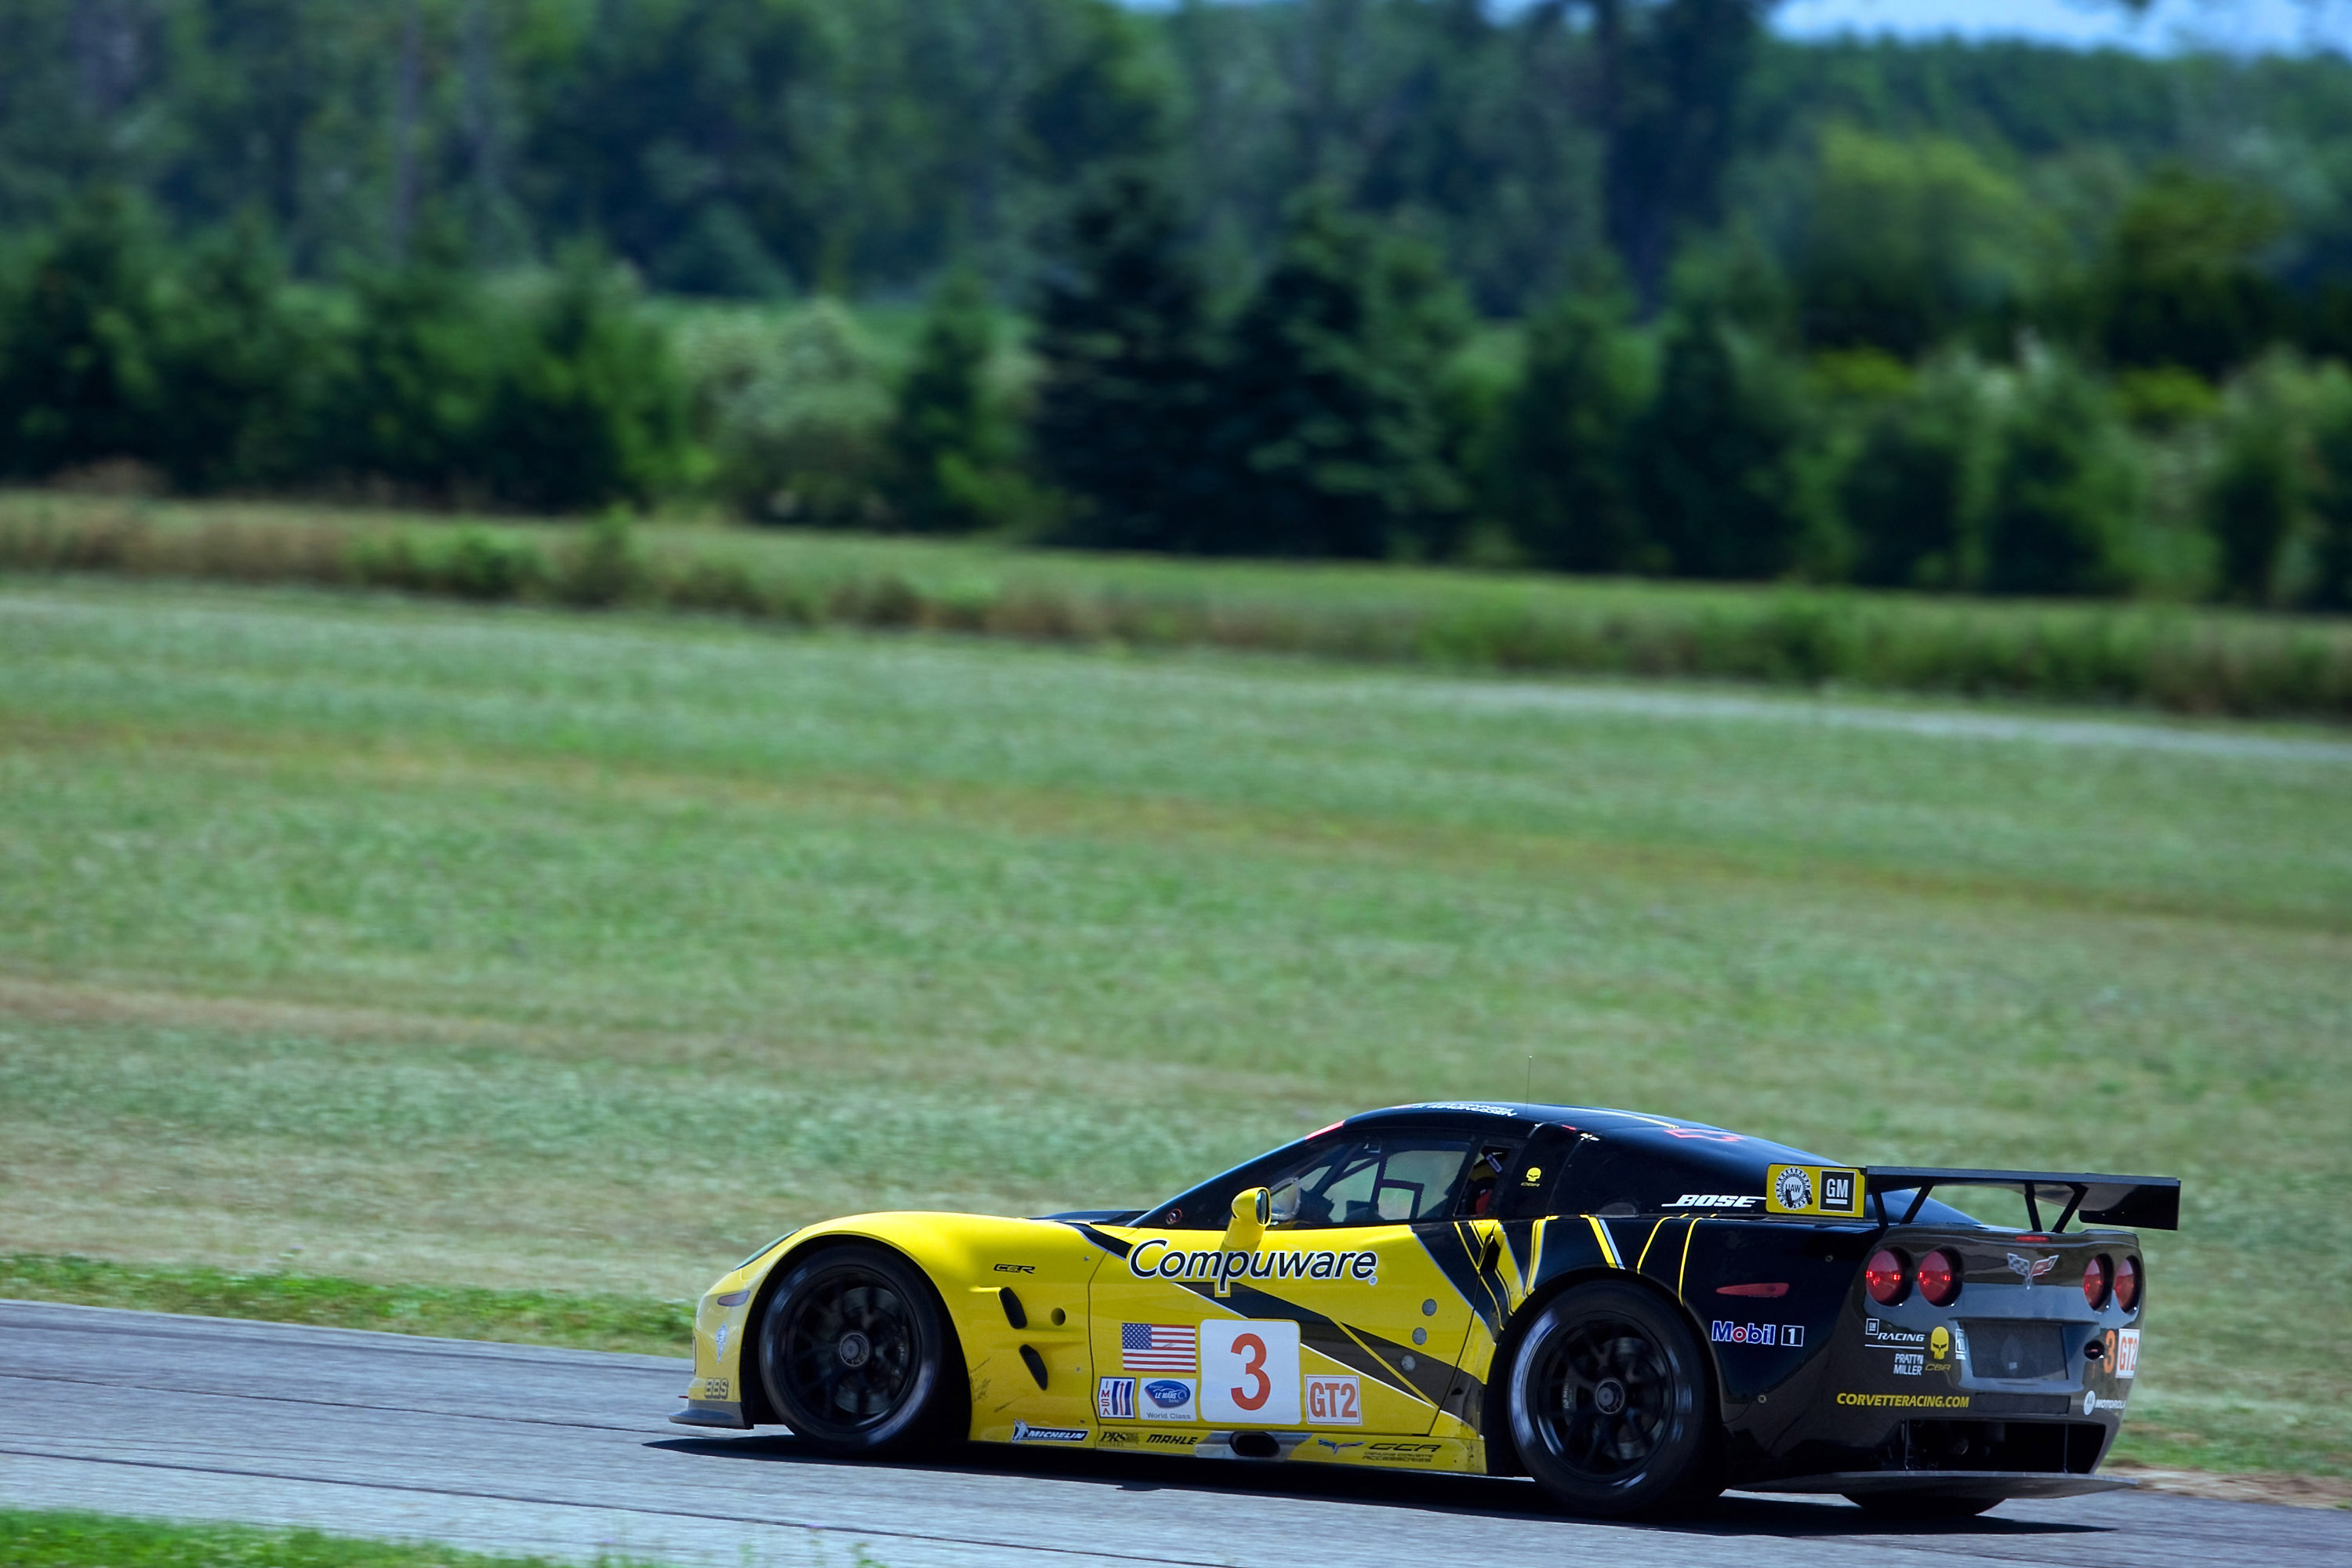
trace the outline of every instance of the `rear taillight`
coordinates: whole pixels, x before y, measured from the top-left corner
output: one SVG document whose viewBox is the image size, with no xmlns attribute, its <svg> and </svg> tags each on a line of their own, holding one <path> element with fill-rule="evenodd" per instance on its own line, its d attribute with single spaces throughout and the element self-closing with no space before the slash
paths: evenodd
<svg viewBox="0 0 2352 1568">
<path fill-rule="evenodd" d="M 2113 1283 L 2114 1299 L 2117 1306 L 2127 1312 L 2136 1310 L 2140 1297 L 2142 1280 L 2140 1261 L 2136 1257 L 2125 1256 L 2116 1266 Z"/>
<path fill-rule="evenodd" d="M 2106 1302 L 2113 1281 L 2114 1267 L 2110 1258 L 2104 1254 L 2092 1258 L 2085 1267 L 2082 1280 L 2082 1289 L 2087 1305 L 2095 1310 L 2100 1308 Z"/>
<path fill-rule="evenodd" d="M 1939 1248 L 1929 1253 L 1919 1264 L 1916 1275 L 1917 1285 L 1923 1296 L 1931 1303 L 1939 1307 L 1949 1306 L 1958 1298 L 1962 1282 L 1962 1268 L 1958 1258 L 1950 1251 Z"/>
<path fill-rule="evenodd" d="M 1893 1306 L 1906 1298 L 1910 1286 L 1910 1266 L 1907 1258 L 1897 1250 L 1882 1248 L 1873 1253 L 1865 1264 L 1864 1278 L 1866 1289 L 1873 1300 L 1883 1306 Z"/>
</svg>

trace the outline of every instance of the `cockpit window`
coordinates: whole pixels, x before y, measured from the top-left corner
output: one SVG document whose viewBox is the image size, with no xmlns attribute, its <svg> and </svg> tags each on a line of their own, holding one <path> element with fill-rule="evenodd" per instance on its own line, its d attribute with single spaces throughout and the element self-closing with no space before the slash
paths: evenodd
<svg viewBox="0 0 2352 1568">
<path fill-rule="evenodd" d="M 1307 1228 L 1412 1223 L 1445 1217 L 1472 1148 L 1467 1140 L 1392 1132 L 1352 1141 L 1322 1150 L 1273 1184 L 1272 1223 Z"/>
<path fill-rule="evenodd" d="M 1454 1208 L 1455 1217 L 1469 1218 L 1488 1217 L 1496 1212 L 1499 1184 L 1506 1171 L 1511 1167 L 1515 1145 L 1489 1142 L 1480 1144 L 1469 1164 L 1461 1196 Z"/>
</svg>

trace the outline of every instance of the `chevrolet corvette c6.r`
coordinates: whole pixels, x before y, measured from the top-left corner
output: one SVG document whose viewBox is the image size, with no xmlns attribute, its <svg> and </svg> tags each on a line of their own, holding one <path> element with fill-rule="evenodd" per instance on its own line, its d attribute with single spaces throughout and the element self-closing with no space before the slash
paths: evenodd
<svg viewBox="0 0 2352 1568">
<path fill-rule="evenodd" d="M 2095 1475 L 2134 1386 L 2148 1284 L 2137 1228 L 2176 1228 L 2179 1184 L 2172 1178 L 1913 1167 L 1853 1167 L 1717 1128 L 1607 1109 L 1441 1102 L 1358 1114 L 1149 1208 L 1014 1219 L 941 1213 L 874 1213 L 813 1226 L 781 1238 L 719 1279 L 699 1304 L 685 1424 L 733 1429 L 780 1422 L 814 1447 L 839 1455 L 896 1455 L 953 1440 L 1533 1477 L 1563 1507 L 1601 1516 L 1670 1510 L 1733 1489 L 1843 1494 L 1874 1510 L 1930 1515 L 1976 1513 L 2008 1497 L 2060 1497 L 2122 1484 Z M 1985 1225 L 1934 1194 L 2006 1187 L 2028 1227 Z"/>
</svg>

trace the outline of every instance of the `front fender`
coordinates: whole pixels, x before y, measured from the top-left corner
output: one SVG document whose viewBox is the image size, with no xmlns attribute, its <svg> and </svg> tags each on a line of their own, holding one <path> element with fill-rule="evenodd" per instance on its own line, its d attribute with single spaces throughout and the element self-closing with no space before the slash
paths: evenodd
<svg viewBox="0 0 2352 1568">
<path fill-rule="evenodd" d="M 1011 1436 L 1017 1423 L 1060 1427 L 1091 1423 L 1093 1393 L 1087 1310 L 1088 1283 L 1105 1254 L 1078 1227 L 1066 1223 L 937 1212 L 891 1212 L 846 1216 L 799 1230 L 715 1284 L 697 1314 L 695 1381 L 688 1394 L 691 1406 L 732 1405 L 714 1413 L 733 1418 L 699 1424 L 747 1426 L 776 1418 L 744 1353 L 777 1283 L 799 1261 L 822 1247 L 862 1240 L 892 1247 L 919 1268 L 939 1294 L 959 1342 L 970 1380 L 973 1437 Z"/>
</svg>

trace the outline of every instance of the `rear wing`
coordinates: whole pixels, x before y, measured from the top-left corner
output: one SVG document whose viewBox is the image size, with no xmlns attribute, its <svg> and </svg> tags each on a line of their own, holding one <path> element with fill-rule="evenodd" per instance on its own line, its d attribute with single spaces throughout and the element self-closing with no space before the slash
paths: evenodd
<svg viewBox="0 0 2352 1568">
<path fill-rule="evenodd" d="M 2172 1177 L 2032 1172 L 1956 1168 L 1874 1166 L 1865 1168 L 1866 1187 L 1882 1226 L 1913 1221 L 1937 1185 L 2011 1187 L 2022 1192 L 2033 1229 L 2042 1230 L 2043 1205 L 2063 1206 L 2051 1231 L 2063 1231 L 2069 1221 L 2079 1216 L 2087 1223 L 2137 1229 L 2178 1230 L 2180 1181 Z M 1911 1193 L 1907 1209 L 1898 1219 L 1889 1218 L 1888 1193 Z"/>
</svg>

